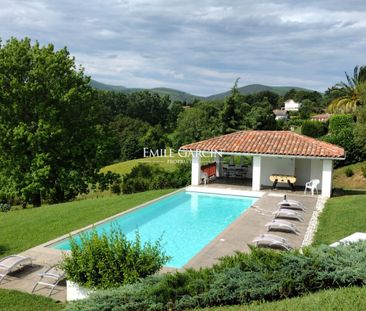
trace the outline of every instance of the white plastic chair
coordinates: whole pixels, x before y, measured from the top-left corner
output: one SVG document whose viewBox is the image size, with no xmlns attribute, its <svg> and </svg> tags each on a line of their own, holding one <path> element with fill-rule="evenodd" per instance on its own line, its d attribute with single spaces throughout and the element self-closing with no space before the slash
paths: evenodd
<svg viewBox="0 0 366 311">
<path fill-rule="evenodd" d="M 317 194 L 318 194 L 318 190 L 317 187 L 320 183 L 320 180 L 318 179 L 314 179 L 310 181 L 305 184 L 304 194 L 306 194 L 308 188 L 310 190 L 312 195 L 314 195 L 314 191 L 315 189 Z"/>
<path fill-rule="evenodd" d="M 201 181 L 202 179 L 205 186 L 208 182 L 209 178 L 208 179 L 208 174 L 206 172 L 202 172 L 201 170 L 200 179 Z"/>
</svg>

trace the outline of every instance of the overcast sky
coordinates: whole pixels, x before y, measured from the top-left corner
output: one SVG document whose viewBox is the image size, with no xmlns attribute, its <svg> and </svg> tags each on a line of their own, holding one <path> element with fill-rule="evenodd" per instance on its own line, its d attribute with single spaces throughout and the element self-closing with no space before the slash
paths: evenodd
<svg viewBox="0 0 366 311">
<path fill-rule="evenodd" d="M 306 87 L 323 91 L 329 86 L 344 79 L 344 71 L 352 72 L 354 65 L 366 64 L 366 0 L 303 1 L 299 5 L 295 1 L 227 0 L 214 1 L 184 0 L 90 0 L 86 1 L 56 0 L 25 1 L 19 0 L 0 0 L 0 37 L 4 41 L 13 36 L 20 38 L 27 36 L 43 44 L 52 43 L 58 48 L 66 46 L 84 68 L 86 73 L 101 82 L 129 87 L 140 87 L 149 88 L 165 86 L 200 95 L 209 95 L 228 90 L 237 77 L 241 77 L 239 85 L 256 83 L 272 85 L 286 85 Z"/>
</svg>

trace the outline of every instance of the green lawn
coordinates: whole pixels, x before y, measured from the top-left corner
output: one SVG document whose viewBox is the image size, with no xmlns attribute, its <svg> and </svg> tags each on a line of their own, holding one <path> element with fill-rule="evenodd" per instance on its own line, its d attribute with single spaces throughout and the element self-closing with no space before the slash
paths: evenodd
<svg viewBox="0 0 366 311">
<path fill-rule="evenodd" d="M 358 288 L 350 287 L 352 288 L 346 288 L 334 290 L 328 290 L 305 296 L 273 302 L 254 305 L 225 307 L 201 309 L 207 311 L 301 311 L 318 310 L 325 311 L 344 310 L 361 311 L 366 310 L 366 301 L 365 297 L 366 293 L 366 287 Z"/>
<path fill-rule="evenodd" d="M 0 289 L 0 310 L 7 311 L 56 311 L 64 309 L 65 305 L 57 302 L 49 298 L 44 297 L 20 292 L 17 291 Z"/>
<path fill-rule="evenodd" d="M 106 197 L 97 199 L 89 199 L 60 204 L 44 206 L 37 208 L 13 211 L 6 213 L 0 213 L 0 257 L 11 254 L 17 253 L 65 234 L 126 210 L 138 205 L 166 194 L 174 190 L 165 189 L 127 195 Z"/>
<path fill-rule="evenodd" d="M 354 195 L 350 196 L 344 196 L 331 198 L 327 202 L 324 210 L 319 219 L 319 225 L 314 240 L 314 244 L 316 245 L 324 243 L 326 244 L 330 244 L 355 232 L 366 232 L 366 195 Z"/>
</svg>

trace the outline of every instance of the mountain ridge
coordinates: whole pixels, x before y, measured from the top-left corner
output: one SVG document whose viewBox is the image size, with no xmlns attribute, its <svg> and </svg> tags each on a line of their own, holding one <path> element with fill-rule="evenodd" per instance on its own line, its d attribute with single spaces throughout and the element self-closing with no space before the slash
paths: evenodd
<svg viewBox="0 0 366 311">
<path fill-rule="evenodd" d="M 162 96 L 169 95 L 172 101 L 179 101 L 189 103 L 191 103 L 195 100 L 218 100 L 224 98 L 230 94 L 231 90 L 208 96 L 205 97 L 191 94 L 186 92 L 170 88 L 164 87 L 153 88 L 149 89 L 141 88 L 128 88 L 124 86 L 111 85 L 100 82 L 92 79 L 90 85 L 96 89 L 102 90 L 113 91 L 128 93 L 145 90 L 149 91 L 154 92 Z M 290 86 L 271 86 L 259 84 L 250 84 L 242 87 L 238 87 L 239 92 L 244 95 L 248 95 L 258 93 L 264 91 L 271 91 L 279 95 L 283 96 L 287 92 L 292 89 L 298 90 L 302 90 L 311 92 L 315 90 L 313 90 L 300 87 Z"/>
</svg>

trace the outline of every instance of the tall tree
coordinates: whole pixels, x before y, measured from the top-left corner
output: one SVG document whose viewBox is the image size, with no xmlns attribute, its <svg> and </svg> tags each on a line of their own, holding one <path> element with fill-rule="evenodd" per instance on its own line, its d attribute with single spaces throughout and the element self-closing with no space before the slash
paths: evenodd
<svg viewBox="0 0 366 311">
<path fill-rule="evenodd" d="M 366 90 L 366 66 L 356 66 L 354 69 L 353 75 L 352 77 L 345 73 L 347 82 L 341 82 L 335 85 L 330 91 L 336 93 L 337 97 L 332 101 L 328 107 L 328 111 L 331 113 L 354 113 L 358 106 L 362 105 L 362 94 L 364 94 Z"/>
<path fill-rule="evenodd" d="M 94 96 L 94 92 L 89 85 L 90 79 L 85 76 L 82 68 L 76 68 L 75 62 L 65 47 L 55 52 L 53 45 L 41 46 L 36 42 L 33 46 L 30 39 L 18 40 L 13 38 L 0 45 L 0 193 L 6 197 L 17 197 L 38 207 L 43 199 L 53 202 L 60 202 L 73 198 L 79 193 L 87 192 L 89 183 L 93 181 L 101 165 L 100 157 L 99 135 L 96 124 L 98 109 Z"/>
<path fill-rule="evenodd" d="M 237 115 L 237 109 L 239 108 L 241 96 L 239 91 L 238 88 L 238 84 L 239 78 L 236 80 L 234 85 L 229 96 L 225 98 L 224 105 L 223 109 L 221 113 L 221 118 L 222 132 L 225 133 L 233 132 L 237 127 L 240 116 Z"/>
</svg>

